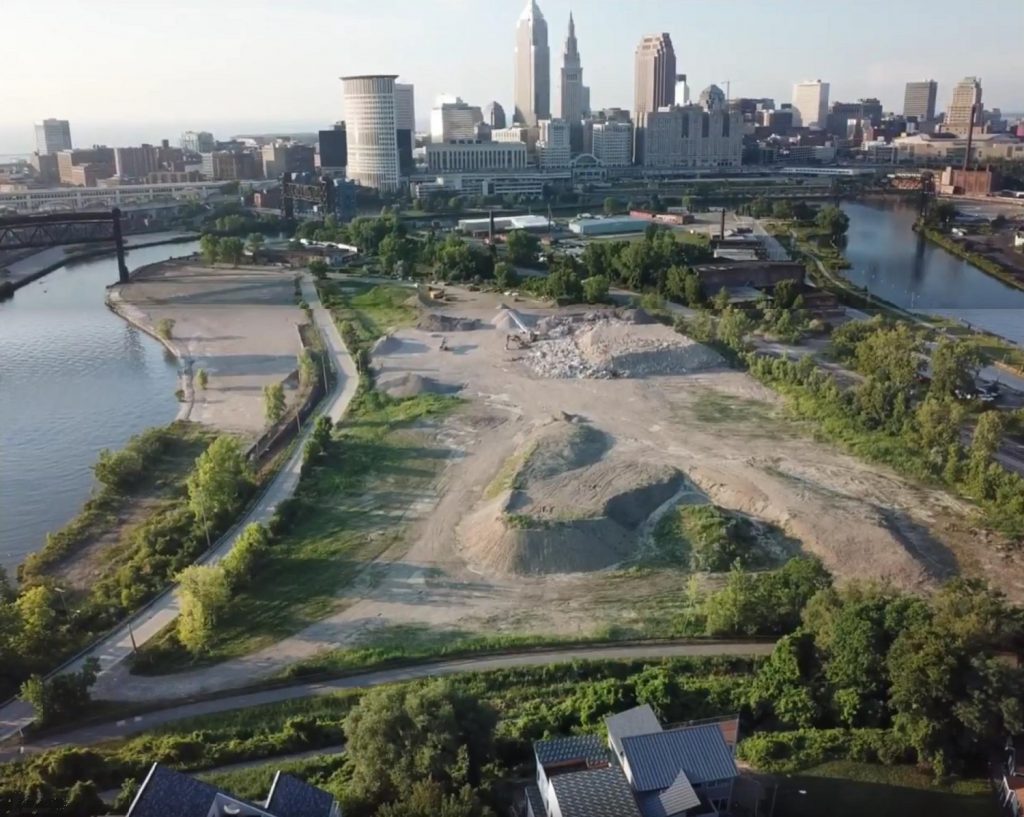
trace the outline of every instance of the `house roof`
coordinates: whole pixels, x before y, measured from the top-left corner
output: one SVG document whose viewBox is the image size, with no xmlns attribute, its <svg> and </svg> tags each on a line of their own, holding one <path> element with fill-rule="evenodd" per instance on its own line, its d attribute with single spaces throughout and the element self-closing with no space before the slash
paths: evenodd
<svg viewBox="0 0 1024 817">
<path fill-rule="evenodd" d="M 127 812 L 127 817 L 207 817 L 211 807 L 220 792 L 216 787 L 164 766 L 154 763 Z"/>
<path fill-rule="evenodd" d="M 534 742 L 534 750 L 538 763 L 542 766 L 554 765 L 571 762 L 599 762 L 608 760 L 608 753 L 601 738 L 595 735 L 579 735 Z"/>
<path fill-rule="evenodd" d="M 546 817 L 547 813 L 539 788 L 535 785 L 528 785 L 525 790 L 525 795 L 529 805 L 529 808 L 532 813 L 533 817 Z"/>
<path fill-rule="evenodd" d="M 640 793 L 669 788 L 676 782 L 680 771 L 684 772 L 690 783 L 694 785 L 734 778 L 738 774 L 733 756 L 717 725 L 710 724 L 622 738 L 623 752 L 631 770 L 635 789 Z"/>
<path fill-rule="evenodd" d="M 643 794 L 638 797 L 639 806 L 644 817 L 672 817 L 700 804 L 700 800 L 686 776 L 684 772 L 680 771 L 675 781 L 668 788 Z"/>
<path fill-rule="evenodd" d="M 551 778 L 550 783 L 562 817 L 642 817 L 626 777 L 617 765 L 603 768 L 562 774 Z"/>
<path fill-rule="evenodd" d="M 335 801 L 332 795 L 295 777 L 277 771 L 268 796 L 266 808 L 277 817 L 330 817 Z"/>
<path fill-rule="evenodd" d="M 647 703 L 605 718 L 605 722 L 610 740 L 616 751 L 622 753 L 622 738 L 661 732 L 662 727 L 652 708 Z"/>
</svg>

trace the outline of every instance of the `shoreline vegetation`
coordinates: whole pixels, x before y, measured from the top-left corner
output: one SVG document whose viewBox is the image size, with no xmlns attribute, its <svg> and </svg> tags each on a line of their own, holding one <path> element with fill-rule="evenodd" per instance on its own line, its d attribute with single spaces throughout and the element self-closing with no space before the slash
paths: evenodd
<svg viewBox="0 0 1024 817">
<path fill-rule="evenodd" d="M 982 254 L 970 251 L 961 243 L 939 230 L 919 222 L 915 223 L 914 230 L 920 235 L 951 254 L 965 261 L 980 271 L 1018 290 L 1024 290 L 1024 277 L 1016 275 L 1008 268 Z"/>
</svg>

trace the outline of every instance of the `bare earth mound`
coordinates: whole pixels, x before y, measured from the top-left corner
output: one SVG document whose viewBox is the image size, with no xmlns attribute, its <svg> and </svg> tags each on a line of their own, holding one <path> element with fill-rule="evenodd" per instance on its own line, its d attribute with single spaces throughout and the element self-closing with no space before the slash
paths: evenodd
<svg viewBox="0 0 1024 817">
<path fill-rule="evenodd" d="M 460 524 L 459 536 L 465 556 L 478 570 L 503 574 L 540 574 L 584 572 L 604 569 L 628 559 L 636 550 L 639 528 L 656 509 L 676 494 L 685 482 L 681 473 L 674 468 L 606 455 L 608 440 L 605 434 L 587 425 L 561 419 L 535 432 L 497 478 L 499 492 Z"/>
<path fill-rule="evenodd" d="M 446 332 L 469 331 L 481 328 L 481 322 L 474 318 L 460 318 L 434 313 L 425 313 L 416 324 L 418 329 L 430 332 Z"/>
<path fill-rule="evenodd" d="M 723 362 L 720 356 L 708 347 L 690 340 L 660 324 L 636 324 L 614 319 L 600 319 L 592 322 L 576 323 L 567 320 L 552 324 L 549 337 L 534 344 L 525 359 L 537 375 L 554 378 L 603 378 L 616 377 L 637 378 L 660 375 L 678 375 L 720 366 Z"/>
<path fill-rule="evenodd" d="M 398 399 L 413 397 L 423 394 L 453 394 L 459 392 L 462 387 L 441 383 L 431 378 L 411 373 L 407 373 L 382 379 L 377 384 L 377 389 L 390 397 Z"/>
</svg>

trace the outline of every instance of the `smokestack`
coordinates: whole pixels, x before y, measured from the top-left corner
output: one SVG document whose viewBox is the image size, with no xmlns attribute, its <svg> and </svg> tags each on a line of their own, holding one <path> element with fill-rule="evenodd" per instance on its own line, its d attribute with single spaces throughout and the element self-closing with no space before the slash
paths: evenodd
<svg viewBox="0 0 1024 817">
<path fill-rule="evenodd" d="M 976 114 L 977 103 L 972 105 L 970 117 L 967 145 L 964 159 L 963 168 L 964 171 L 969 170 L 972 148 L 974 123 Z"/>
<path fill-rule="evenodd" d="M 724 206 L 721 211 L 720 222 L 720 239 L 724 241 L 725 235 L 725 222 L 726 212 Z"/>
</svg>

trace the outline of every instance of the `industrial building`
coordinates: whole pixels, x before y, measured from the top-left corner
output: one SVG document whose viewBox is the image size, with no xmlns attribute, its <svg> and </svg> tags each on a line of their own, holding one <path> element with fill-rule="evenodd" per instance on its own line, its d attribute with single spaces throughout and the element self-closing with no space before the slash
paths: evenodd
<svg viewBox="0 0 1024 817">
<path fill-rule="evenodd" d="M 545 216 L 526 214 L 521 215 L 493 217 L 493 227 L 495 232 L 506 232 L 518 229 L 535 232 L 549 231 L 554 224 Z M 473 235 L 486 234 L 491 230 L 492 218 L 459 219 L 457 226 L 460 231 Z"/>
<path fill-rule="evenodd" d="M 645 219 L 633 218 L 628 217 L 606 217 L 580 218 L 570 222 L 568 226 L 570 231 L 583 237 L 601 236 L 644 232 L 651 222 Z"/>
</svg>

